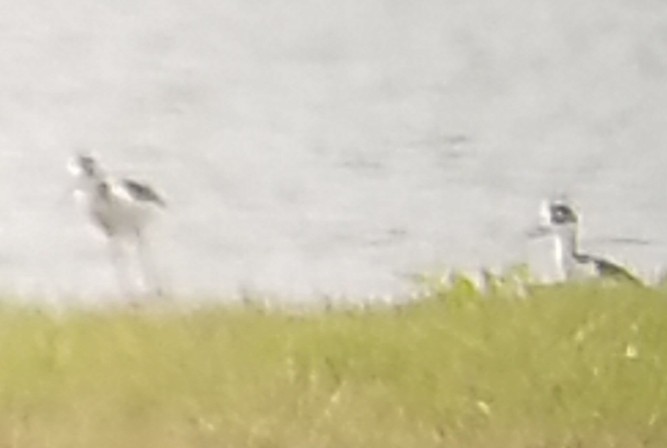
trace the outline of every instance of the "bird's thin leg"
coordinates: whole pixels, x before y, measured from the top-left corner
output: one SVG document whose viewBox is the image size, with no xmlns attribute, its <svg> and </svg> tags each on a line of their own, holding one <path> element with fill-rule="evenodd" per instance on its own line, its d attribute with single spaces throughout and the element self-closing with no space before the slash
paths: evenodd
<svg viewBox="0 0 667 448">
<path fill-rule="evenodd" d="M 148 242 L 141 232 L 137 232 L 136 237 L 138 255 L 141 266 L 143 284 L 145 289 L 150 291 L 158 297 L 163 296 L 163 291 L 158 276 L 155 263 Z"/>
<path fill-rule="evenodd" d="M 109 238 L 109 251 L 112 265 L 120 293 L 125 297 L 130 297 L 132 294 L 132 290 L 131 283 L 129 279 L 129 271 L 124 262 L 126 262 L 127 258 L 123 256 L 123 248 L 121 242 L 113 238 Z"/>
</svg>

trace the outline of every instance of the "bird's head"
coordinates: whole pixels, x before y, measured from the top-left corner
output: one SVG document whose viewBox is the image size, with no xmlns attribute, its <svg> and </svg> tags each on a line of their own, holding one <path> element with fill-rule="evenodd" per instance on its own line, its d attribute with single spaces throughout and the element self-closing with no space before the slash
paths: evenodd
<svg viewBox="0 0 667 448">
<path fill-rule="evenodd" d="M 76 177 L 91 178 L 98 178 L 102 177 L 102 171 L 96 159 L 92 155 L 84 153 L 78 153 L 71 158 L 68 165 L 68 168 L 71 174 Z"/>
<path fill-rule="evenodd" d="M 575 232 L 579 221 L 579 217 L 577 213 L 567 200 L 563 199 L 547 199 L 542 202 L 539 213 L 539 224 L 528 232 L 528 237 L 537 237 L 549 235 L 561 235 L 565 233 L 569 234 Z"/>
</svg>

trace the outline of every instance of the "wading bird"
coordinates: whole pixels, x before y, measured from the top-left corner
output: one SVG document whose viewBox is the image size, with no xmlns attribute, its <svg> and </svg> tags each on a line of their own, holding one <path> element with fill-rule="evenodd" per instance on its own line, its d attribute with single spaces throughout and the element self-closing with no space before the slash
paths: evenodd
<svg viewBox="0 0 667 448">
<path fill-rule="evenodd" d="M 74 188 L 75 196 L 83 204 L 93 223 L 108 239 L 111 257 L 121 289 L 126 293 L 131 291 L 129 274 L 130 260 L 128 250 L 133 249 L 137 257 L 141 273 L 141 282 L 144 288 L 158 295 L 162 294 L 144 233 L 155 212 L 166 207 L 164 200 L 148 185 L 133 180 L 109 176 L 100 166 L 96 159 L 89 155 L 77 155 L 69 162 L 69 169 L 76 181 Z"/>
<path fill-rule="evenodd" d="M 629 282 L 642 285 L 642 282 L 625 268 L 609 260 L 580 252 L 578 246 L 579 216 L 565 200 L 558 200 L 544 201 L 540 210 L 541 224 L 529 233 L 530 237 L 551 236 L 553 240 L 553 257 L 561 279 L 566 281 L 583 279 L 595 277 Z"/>
</svg>

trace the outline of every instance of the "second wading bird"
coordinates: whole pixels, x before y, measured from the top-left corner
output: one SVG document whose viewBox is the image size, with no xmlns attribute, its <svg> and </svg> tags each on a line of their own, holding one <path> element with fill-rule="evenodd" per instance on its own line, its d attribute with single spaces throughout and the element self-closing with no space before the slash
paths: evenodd
<svg viewBox="0 0 667 448">
<path fill-rule="evenodd" d="M 541 223 L 528 234 L 532 237 L 551 236 L 553 241 L 553 256 L 560 280 L 566 281 L 590 278 L 600 278 L 624 281 L 641 285 L 641 281 L 622 266 L 603 258 L 580 252 L 578 245 L 579 216 L 571 206 L 564 200 L 552 200 L 543 202 L 540 211 Z"/>
<path fill-rule="evenodd" d="M 75 194 L 87 211 L 92 221 L 108 239 L 112 261 L 122 290 L 126 293 L 131 291 L 128 250 L 134 249 L 140 266 L 142 287 L 158 295 L 162 294 L 144 232 L 155 212 L 166 207 L 165 201 L 148 185 L 133 180 L 109 176 L 100 166 L 96 159 L 89 155 L 77 155 L 69 162 L 69 169 L 76 179 Z"/>
</svg>

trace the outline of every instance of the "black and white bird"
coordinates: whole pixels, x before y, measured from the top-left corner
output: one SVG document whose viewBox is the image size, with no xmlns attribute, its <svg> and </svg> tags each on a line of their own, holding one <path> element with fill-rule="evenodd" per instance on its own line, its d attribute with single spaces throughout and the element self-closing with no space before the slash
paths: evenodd
<svg viewBox="0 0 667 448">
<path fill-rule="evenodd" d="M 532 237 L 551 236 L 553 241 L 552 254 L 560 279 L 565 281 L 578 280 L 590 278 L 600 278 L 617 280 L 638 284 L 643 283 L 625 268 L 613 262 L 603 258 L 580 252 L 578 246 L 579 216 L 568 202 L 562 199 L 543 201 L 540 210 L 540 224 L 528 234 Z"/>
<path fill-rule="evenodd" d="M 136 251 L 141 272 L 141 281 L 144 287 L 151 289 L 154 293 L 161 294 L 152 260 L 149 253 L 146 239 L 144 234 L 147 226 L 153 219 L 156 212 L 166 207 L 165 201 L 148 185 L 133 180 L 108 176 L 93 156 L 78 154 L 69 162 L 69 170 L 75 178 L 74 194 L 86 210 L 93 223 L 109 239 L 112 261 L 124 292 L 130 291 L 128 275 L 130 271 L 122 266 L 123 261 L 129 261 L 127 250 L 132 248 Z"/>
</svg>

